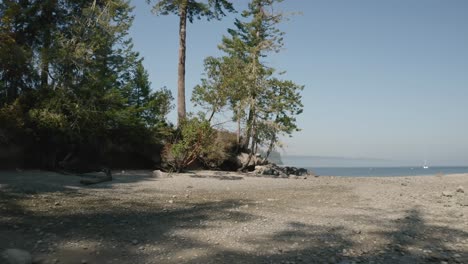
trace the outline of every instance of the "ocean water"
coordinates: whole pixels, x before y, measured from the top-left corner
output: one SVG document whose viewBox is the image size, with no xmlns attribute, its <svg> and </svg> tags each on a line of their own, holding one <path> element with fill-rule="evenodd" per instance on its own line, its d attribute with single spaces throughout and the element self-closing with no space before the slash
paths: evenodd
<svg viewBox="0 0 468 264">
<path fill-rule="evenodd" d="M 368 167 L 304 167 L 307 169 L 317 175 L 324 176 L 337 176 L 360 177 L 381 177 L 404 176 L 412 176 L 435 175 L 455 174 L 468 173 L 468 167 L 431 167 L 427 169 L 420 167 L 374 167 L 376 168 Z"/>
</svg>

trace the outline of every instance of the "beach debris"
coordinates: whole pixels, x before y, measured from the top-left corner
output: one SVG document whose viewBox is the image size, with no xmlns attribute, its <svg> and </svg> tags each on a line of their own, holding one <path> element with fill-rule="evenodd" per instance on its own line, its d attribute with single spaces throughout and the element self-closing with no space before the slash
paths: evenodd
<svg viewBox="0 0 468 264">
<path fill-rule="evenodd" d="M 458 186 L 456 190 L 456 192 L 460 193 L 464 193 L 464 189 L 463 186 Z"/>
<path fill-rule="evenodd" d="M 163 179 L 164 178 L 172 178 L 171 174 L 163 172 L 160 170 L 155 170 L 152 172 L 152 176 L 155 178 Z"/>
<path fill-rule="evenodd" d="M 2 252 L 1 256 L 5 262 L 7 264 L 31 264 L 32 262 L 32 258 L 30 253 L 26 251 L 21 249 L 17 249 L 13 248 L 14 249 L 7 249 Z"/>
</svg>

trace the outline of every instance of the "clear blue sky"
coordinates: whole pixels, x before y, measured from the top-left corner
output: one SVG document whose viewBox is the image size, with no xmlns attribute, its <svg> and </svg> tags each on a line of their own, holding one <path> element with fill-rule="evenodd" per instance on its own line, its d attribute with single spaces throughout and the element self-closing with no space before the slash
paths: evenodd
<svg viewBox="0 0 468 264">
<path fill-rule="evenodd" d="M 430 164 L 447 165 L 468 165 L 468 0 L 353 0 L 285 0 L 277 9 L 288 12 L 300 11 L 303 15 L 295 15 L 280 27 L 286 32 L 284 51 L 268 59 L 272 66 L 288 72 L 284 77 L 306 86 L 303 93 L 304 113 L 297 121 L 303 130 L 285 141 L 287 155 L 313 155 L 338 157 L 387 159 L 399 163 L 420 163 L 426 158 Z M 131 33 L 136 49 L 145 59 L 145 64 L 154 88 L 166 86 L 176 95 L 177 80 L 178 20 L 175 16 L 154 16 L 145 1 L 133 1 L 136 17 Z M 188 96 L 199 81 L 203 71 L 203 59 L 207 56 L 218 55 L 217 46 L 228 28 L 233 26 L 234 14 L 221 21 L 205 22 L 200 20 L 188 25 L 187 46 L 187 69 L 186 84 Z M 234 0 L 235 6 L 242 9 L 248 0 Z M 175 113 L 170 118 L 175 121 Z"/>
</svg>

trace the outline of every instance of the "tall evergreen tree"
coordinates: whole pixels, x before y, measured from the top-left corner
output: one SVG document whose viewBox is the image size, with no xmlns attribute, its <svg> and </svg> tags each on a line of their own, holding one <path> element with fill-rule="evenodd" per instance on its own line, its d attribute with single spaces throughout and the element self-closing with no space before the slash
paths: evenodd
<svg viewBox="0 0 468 264">
<path fill-rule="evenodd" d="M 235 20 L 235 29 L 228 29 L 229 36 L 223 37 L 222 44 L 218 47 L 227 54 L 219 59 L 210 58 L 206 60 L 216 62 L 214 70 L 210 64 L 205 68 L 208 79 L 202 79 L 202 84 L 195 88 L 193 99 L 198 105 L 209 104 L 216 110 L 221 101 L 224 105 L 228 100 L 238 125 L 238 134 L 240 134 L 241 119 L 245 118 L 245 127 L 242 145 L 243 149 L 250 148 L 249 160 L 256 151 L 259 145 L 267 145 L 267 154 L 271 152 L 278 143 L 279 134 L 289 134 L 298 129 L 295 123 L 295 116 L 302 112 L 300 92 L 304 87 L 295 84 L 291 81 L 283 81 L 275 78 L 275 70 L 267 66 L 264 60 L 270 52 L 278 52 L 283 44 L 283 33 L 276 27 L 283 19 L 282 13 L 273 13 L 273 5 L 281 0 L 251 0 L 246 11 L 242 12 L 243 19 Z"/>
<path fill-rule="evenodd" d="M 219 19 L 225 15 L 225 11 L 231 12 L 235 11 L 231 2 L 226 0 L 210 0 L 206 1 L 186 0 L 156 0 L 153 10 L 154 13 L 163 15 L 176 14 L 179 18 L 179 48 L 178 71 L 178 88 L 177 103 L 178 123 L 180 124 L 181 120 L 185 118 L 186 114 L 185 82 L 186 41 L 186 34 L 187 20 L 192 23 L 194 19 L 200 19 L 204 17 L 209 20 L 212 19 Z M 147 0 L 148 3 L 152 3 L 152 0 Z"/>
</svg>

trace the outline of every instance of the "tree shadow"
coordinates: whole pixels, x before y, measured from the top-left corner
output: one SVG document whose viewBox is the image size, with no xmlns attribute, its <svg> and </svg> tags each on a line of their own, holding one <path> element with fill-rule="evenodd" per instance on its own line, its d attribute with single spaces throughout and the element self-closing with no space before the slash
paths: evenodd
<svg viewBox="0 0 468 264">
<path fill-rule="evenodd" d="M 85 201 L 82 206 L 52 214 L 46 211 L 35 211 L 26 209 L 22 202 L 30 198 L 0 192 L 0 235 L 11 238 L 16 242 L 12 245 L 9 240 L 0 240 L 0 250 L 12 246 L 26 249 L 36 255 L 43 255 L 49 261 L 53 258 L 61 257 L 61 263 L 71 263 L 77 255 L 84 259 L 93 259 L 93 263 L 99 263 L 100 259 L 118 258 L 117 263 L 140 263 L 135 259 L 150 258 L 157 252 L 180 252 L 197 248 L 208 248 L 212 244 L 191 238 L 184 233 L 214 228 L 219 223 L 227 224 L 247 222 L 257 219 L 255 215 L 237 210 L 242 206 L 248 205 L 249 201 L 230 200 L 201 202 L 177 201 L 168 204 L 160 201 L 155 202 L 150 208 L 146 202 L 120 200 L 117 196 L 113 202 L 100 200 L 94 201 L 99 204 L 99 211 L 90 201 Z M 92 250 L 82 248 L 79 244 L 94 245 Z M 60 210 L 60 204 L 56 210 Z"/>
<path fill-rule="evenodd" d="M 116 260 L 112 263 L 342 263 L 442 263 L 468 263 L 468 231 L 459 225 L 451 226 L 456 219 L 427 214 L 433 212 L 417 207 L 404 211 L 397 209 L 387 211 L 372 207 L 352 211 L 348 214 L 338 214 L 345 224 L 336 225 L 313 223 L 314 219 L 289 217 L 288 212 L 268 207 L 278 214 L 282 224 L 270 229 L 266 228 L 276 220 L 265 216 L 266 207 L 262 213 L 254 207 L 261 206 L 255 201 L 243 199 L 204 200 L 169 196 L 169 194 L 148 196 L 154 201 L 115 196 L 111 197 L 81 193 L 73 185 L 61 184 L 53 190 L 45 189 L 40 191 L 41 195 L 18 193 L 12 189 L 9 181 L 0 181 L 0 235 L 9 239 L 0 239 L 0 249 L 15 246 L 49 258 L 60 258 L 62 263 L 80 258 L 94 260 L 87 263 L 104 263 L 109 260 Z M 143 173 L 132 178 L 124 178 L 90 187 L 98 192 L 98 188 L 112 188 L 114 184 L 126 184 L 147 179 L 148 174 Z M 236 233 L 241 226 L 248 226 L 252 231 L 232 240 L 242 245 L 241 249 L 221 239 Z M 204 236 L 203 232 L 219 235 L 220 241 L 209 241 L 209 236 Z M 46 203 L 44 209 L 34 209 L 30 203 Z M 363 230 L 355 230 L 354 223 L 373 228 Z M 53 199 L 43 195 L 50 191 L 58 192 Z M 396 218 L 387 217 L 402 212 L 403 216 Z M 67 203 L 76 199 L 77 203 L 72 206 Z M 300 201 L 294 201 L 296 207 L 301 207 Z M 22 180 L 13 183 L 20 186 Z M 59 200 L 66 195 L 67 199 Z"/>
<path fill-rule="evenodd" d="M 344 226 L 332 227 L 306 224 L 299 222 L 289 222 L 288 227 L 282 230 L 266 236 L 251 238 L 244 242 L 256 250 L 256 253 L 247 253 L 243 251 L 227 250 L 220 249 L 212 255 L 195 259 L 183 263 L 318 263 L 340 263 L 344 264 L 355 263 L 405 263 L 409 264 L 418 263 L 468 263 L 468 246 L 455 248 L 448 245 L 448 241 L 468 241 L 468 232 L 447 226 L 442 223 L 430 224 L 426 223 L 419 209 L 415 208 L 407 211 L 405 218 L 386 224 L 393 227 L 394 231 L 381 231 L 370 234 L 372 239 L 381 239 L 386 242 L 382 245 L 373 245 L 372 241 L 360 241 L 357 237 L 362 236 L 360 232 Z M 375 220 L 380 221 L 380 219 L 365 219 L 375 224 Z M 226 256 L 222 259 L 214 259 L 219 256 Z"/>
<path fill-rule="evenodd" d="M 75 192 L 80 189 L 93 189 L 112 188 L 113 185 L 135 183 L 143 181 L 157 181 L 158 179 L 154 178 L 151 171 L 131 171 L 127 172 L 115 171 L 112 172 L 113 180 L 106 182 L 85 186 L 79 183 L 82 178 L 92 178 L 101 177 L 106 174 L 99 172 L 80 174 L 63 174 L 51 171 L 29 170 L 27 171 L 0 171 L 0 191 L 13 194 L 24 194 L 28 195 L 54 193 L 70 193 Z"/>
</svg>

